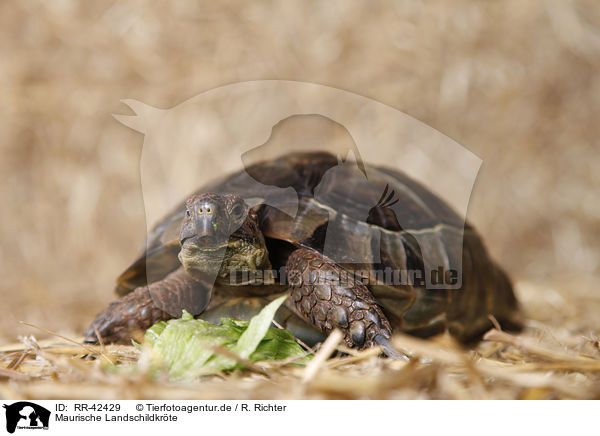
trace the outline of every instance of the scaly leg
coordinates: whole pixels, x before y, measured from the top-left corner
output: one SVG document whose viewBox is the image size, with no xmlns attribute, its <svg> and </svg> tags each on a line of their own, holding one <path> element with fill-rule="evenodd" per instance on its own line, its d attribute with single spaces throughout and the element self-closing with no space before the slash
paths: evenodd
<svg viewBox="0 0 600 436">
<path fill-rule="evenodd" d="M 363 283 L 355 279 L 341 267 L 323 255 L 313 250 L 302 248 L 293 252 L 287 262 L 288 283 L 291 290 L 291 296 L 297 310 L 313 324 L 326 334 L 338 327 L 344 332 L 346 344 L 350 347 L 365 348 L 378 344 L 390 358 L 406 359 L 403 355 L 393 349 L 389 340 L 391 336 L 391 326 L 385 315 L 369 290 Z"/>
<path fill-rule="evenodd" d="M 85 334 L 85 342 L 98 343 L 97 332 L 104 343 L 127 343 L 133 338 L 137 338 L 156 322 L 181 316 L 183 308 L 195 316 L 201 313 L 209 303 L 211 294 L 211 288 L 205 284 L 194 280 L 181 267 L 164 278 L 147 286 L 139 287 L 132 292 L 112 303 L 98 315 Z"/>
</svg>

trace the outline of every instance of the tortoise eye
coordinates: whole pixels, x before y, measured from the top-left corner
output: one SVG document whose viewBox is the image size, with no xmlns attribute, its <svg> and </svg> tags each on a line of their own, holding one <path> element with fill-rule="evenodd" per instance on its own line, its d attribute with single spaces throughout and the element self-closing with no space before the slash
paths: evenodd
<svg viewBox="0 0 600 436">
<path fill-rule="evenodd" d="M 189 209 L 186 209 L 186 216 L 189 217 L 190 217 L 191 214 L 190 213 Z"/>
</svg>

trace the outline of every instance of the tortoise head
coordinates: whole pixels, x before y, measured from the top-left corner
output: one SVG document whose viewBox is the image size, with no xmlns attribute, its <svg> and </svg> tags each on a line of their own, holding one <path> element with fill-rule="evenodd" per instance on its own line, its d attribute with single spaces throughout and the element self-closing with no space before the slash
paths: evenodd
<svg viewBox="0 0 600 436">
<path fill-rule="evenodd" d="M 225 276 L 234 265 L 243 268 L 255 269 L 264 264 L 267 253 L 262 234 L 259 229 L 257 215 L 244 201 L 241 197 L 231 194 L 221 194 L 208 193 L 191 196 L 185 203 L 186 212 L 182 224 L 180 235 L 181 250 L 178 258 L 186 270 L 193 277 L 199 273 L 218 271 L 219 276 Z"/>
</svg>

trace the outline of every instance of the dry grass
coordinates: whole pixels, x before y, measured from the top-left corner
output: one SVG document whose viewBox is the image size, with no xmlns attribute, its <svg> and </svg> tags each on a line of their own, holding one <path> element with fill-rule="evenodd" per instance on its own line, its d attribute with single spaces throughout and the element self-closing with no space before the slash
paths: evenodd
<svg viewBox="0 0 600 436">
<path fill-rule="evenodd" d="M 183 387 L 100 371 L 100 361 L 80 360 L 81 348 L 56 344 L 37 347 L 32 340 L 2 353 L 2 397 L 234 397 L 277 398 L 287 394 L 295 397 L 448 398 L 597 397 L 598 279 L 600 275 L 600 169 L 600 123 L 596 122 L 600 107 L 600 9 L 594 0 L 420 1 L 374 2 L 174 2 L 100 1 L 96 2 L 17 0 L 0 3 L 0 90 L 0 252 L 1 344 L 33 332 L 18 321 L 26 321 L 76 338 L 97 312 L 112 299 L 113 280 L 141 247 L 146 230 L 138 162 L 143 138 L 115 122 L 109 114 L 126 112 L 118 100 L 131 97 L 165 109 L 218 85 L 254 79 L 290 79 L 329 85 L 373 98 L 422 120 L 479 155 L 484 161 L 469 207 L 469 217 L 482 234 L 492 254 L 511 274 L 531 325 L 518 340 L 495 336 L 472 352 L 457 351 L 450 345 L 436 342 L 414 343 L 415 353 L 429 362 L 403 365 L 360 354 L 347 366 L 341 358 L 330 359 L 305 386 L 300 371 L 284 368 L 269 370 L 270 377 L 240 373 L 203 380 L 196 386 Z M 127 365 L 138 357 L 130 348 L 107 347 L 107 354 Z"/>
<path fill-rule="evenodd" d="M 181 384 L 170 382 L 166 376 L 149 376 L 147 364 L 134 346 L 84 346 L 77 343 L 81 338 L 70 340 L 56 336 L 38 341 L 32 336 L 23 337 L 19 343 L 0 346 L 0 397 L 38 399 L 98 398 L 249 399 L 415 399 L 591 399 L 600 399 L 600 341 L 596 321 L 600 308 L 600 297 L 590 298 L 584 282 L 571 282 L 581 293 L 565 292 L 566 286 L 554 286 L 522 281 L 517 283 L 516 291 L 526 311 L 526 328 L 521 334 L 513 335 L 495 329 L 488 332 L 481 343 L 472 349 L 461 348 L 447 335 L 425 340 L 404 336 L 395 336 L 394 345 L 412 357 L 409 362 L 393 361 L 379 357 L 377 348 L 359 352 L 339 346 L 340 337 L 334 335 L 318 350 L 316 358 L 305 368 L 291 367 L 281 363 L 259 363 L 251 370 L 202 377 L 193 383 Z M 330 356 L 336 349 L 350 354 Z M 30 332 L 35 333 L 40 329 L 29 326 Z"/>
<path fill-rule="evenodd" d="M 252 366 L 252 370 L 200 377 L 196 382 L 182 384 L 169 381 L 166 375 L 150 374 L 142 353 L 133 346 L 83 346 L 61 338 L 38 341 L 32 336 L 24 337 L 20 343 L 0 347 L 0 396 L 7 398 L 50 399 L 88 398 L 101 399 L 117 398 L 130 399 L 168 398 L 175 399 L 473 399 L 600 399 L 600 338 L 592 334 L 586 335 L 567 329 L 556 328 L 542 322 L 529 320 L 523 333 L 516 335 L 493 329 L 486 333 L 482 342 L 472 350 L 459 347 L 448 334 L 427 340 L 402 335 L 394 337 L 394 346 L 411 356 L 408 362 L 380 358 L 378 347 L 359 352 L 340 346 L 341 336 L 335 332 L 319 348 L 314 359 L 304 368 L 290 366 L 283 362 L 260 362 Z M 552 288 L 538 289 L 524 282 L 520 286 L 521 296 L 540 298 L 539 291 L 553 292 Z M 600 310 L 598 298 L 588 310 Z"/>
</svg>

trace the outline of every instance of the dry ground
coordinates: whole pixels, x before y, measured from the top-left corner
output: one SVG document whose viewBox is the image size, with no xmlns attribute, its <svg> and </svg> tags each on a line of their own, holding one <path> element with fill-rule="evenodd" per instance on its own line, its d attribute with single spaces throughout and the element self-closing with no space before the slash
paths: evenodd
<svg viewBox="0 0 600 436">
<path fill-rule="evenodd" d="M 594 0 L 471 1 L 321 2 L 176 2 L 101 1 L 93 2 L 24 0 L 0 3 L 0 96 L 0 296 L 3 312 L 0 322 L 0 343 L 13 344 L 19 335 L 35 334 L 42 344 L 47 335 L 18 322 L 25 321 L 77 338 L 96 312 L 110 300 L 115 275 L 134 257 L 146 233 L 138 170 L 142 137 L 115 122 L 109 114 L 126 112 L 118 100 L 132 97 L 164 109 L 218 85 L 254 79 L 290 79 L 329 85 L 373 98 L 414 116 L 451 137 L 484 160 L 470 204 L 469 218 L 484 236 L 492 255 L 511 273 L 529 322 L 527 329 L 519 339 L 493 335 L 474 352 L 454 350 L 448 343 L 398 341 L 424 359 L 406 366 L 360 354 L 350 366 L 336 357 L 303 384 L 297 370 L 273 369 L 269 376 L 240 374 L 207 380 L 188 388 L 133 377 L 124 385 L 120 376 L 102 376 L 97 363 L 70 358 L 84 353 L 80 348 L 37 347 L 33 341 L 1 348 L 0 397 L 19 397 L 258 397 L 479 398 L 599 397 L 598 365 L 600 246 L 600 125 L 597 121 L 600 105 L 600 9 Z M 107 349 L 125 362 L 136 357 L 132 349 Z M 11 369 L 31 373 L 31 381 L 6 369 L 13 362 Z"/>
</svg>

